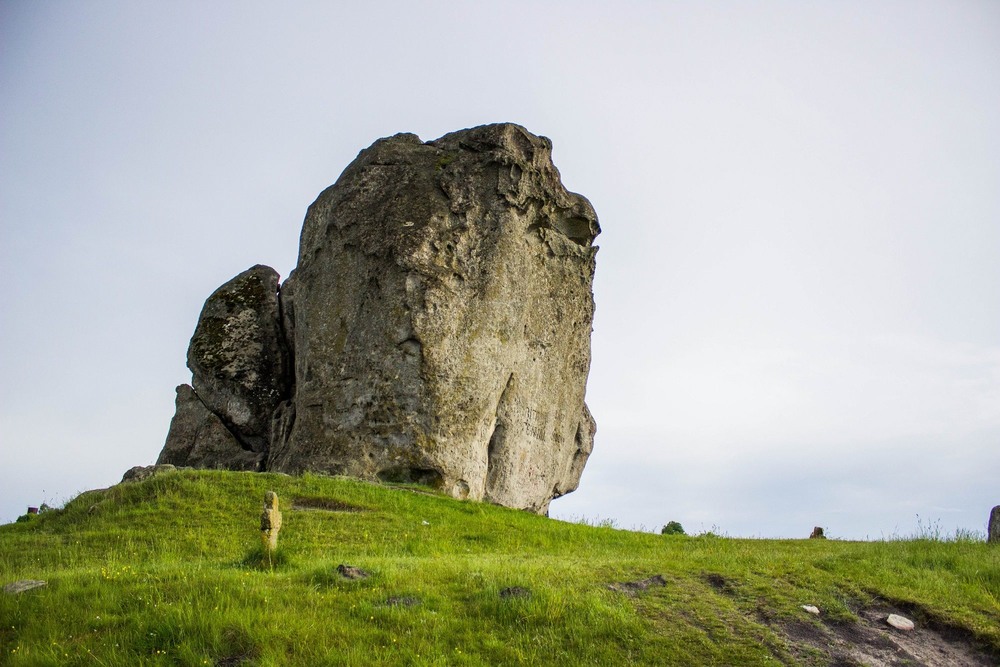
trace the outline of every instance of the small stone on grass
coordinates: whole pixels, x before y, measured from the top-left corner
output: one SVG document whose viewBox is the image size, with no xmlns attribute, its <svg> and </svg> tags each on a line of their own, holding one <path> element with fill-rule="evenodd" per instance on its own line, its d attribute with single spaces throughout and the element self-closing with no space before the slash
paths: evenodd
<svg viewBox="0 0 1000 667">
<path fill-rule="evenodd" d="M 386 599 L 385 606 L 394 607 L 411 607 L 419 605 L 422 602 L 417 598 L 409 596 L 393 596 Z"/>
<path fill-rule="evenodd" d="M 819 608 L 813 605 L 803 605 L 800 607 L 808 613 L 815 615 L 821 614 Z"/>
<path fill-rule="evenodd" d="M 897 629 L 905 631 L 911 631 L 914 629 L 915 625 L 913 621 L 905 617 L 895 614 L 889 614 L 885 621 L 891 626 Z"/>
<path fill-rule="evenodd" d="M 11 595 L 15 595 L 26 591 L 45 586 L 47 585 L 47 581 L 37 580 L 21 580 L 6 584 L 3 588 L 4 592 Z"/>
</svg>

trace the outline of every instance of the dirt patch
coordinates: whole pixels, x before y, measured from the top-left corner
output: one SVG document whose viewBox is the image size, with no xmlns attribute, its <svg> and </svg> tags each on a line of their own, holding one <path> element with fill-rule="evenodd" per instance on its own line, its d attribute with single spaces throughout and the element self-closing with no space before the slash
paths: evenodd
<svg viewBox="0 0 1000 667">
<path fill-rule="evenodd" d="M 631 596 L 635 596 L 640 592 L 645 591 L 651 587 L 661 587 L 666 586 L 666 581 L 662 575 L 654 575 L 654 576 L 638 581 L 611 583 L 607 585 L 607 588 L 614 591 L 624 593 Z"/>
<path fill-rule="evenodd" d="M 920 610 L 910 606 L 904 609 L 885 603 L 880 603 L 858 610 L 858 622 L 827 622 L 821 617 L 813 621 L 804 620 L 762 619 L 786 639 L 794 656 L 808 662 L 807 655 L 819 653 L 828 664 L 838 667 L 912 667 L 917 666 L 940 667 L 992 667 L 998 664 L 998 656 L 985 652 L 977 647 L 971 634 L 967 630 L 925 620 Z M 885 622 L 889 614 L 900 614 L 916 621 L 915 630 L 903 631 L 892 628 Z"/>
<path fill-rule="evenodd" d="M 502 589 L 499 593 L 499 596 L 504 599 L 519 598 L 527 598 L 531 597 L 531 591 L 524 587 L 514 586 Z"/>
<path fill-rule="evenodd" d="M 340 512 L 360 512 L 367 511 L 367 508 L 354 505 L 334 499 L 319 497 L 295 497 L 292 500 L 291 510 L 296 511 L 317 511 Z"/>
<path fill-rule="evenodd" d="M 701 578 L 711 587 L 718 592 L 730 596 L 734 595 L 736 591 L 734 584 L 728 579 L 717 573 L 704 573 Z"/>
</svg>

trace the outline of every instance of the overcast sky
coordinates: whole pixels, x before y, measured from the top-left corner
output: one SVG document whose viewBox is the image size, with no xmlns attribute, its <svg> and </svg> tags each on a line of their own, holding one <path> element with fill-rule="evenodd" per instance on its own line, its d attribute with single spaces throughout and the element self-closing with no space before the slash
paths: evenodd
<svg viewBox="0 0 1000 667">
<path fill-rule="evenodd" d="M 257 262 L 290 272 L 306 207 L 374 139 L 407 130 L 429 139 L 486 122 L 513 121 L 550 138 L 565 185 L 591 199 L 601 219 L 589 403 L 599 425 L 595 449 L 577 492 L 552 503 L 552 516 L 615 519 L 620 526 L 653 529 L 678 519 L 690 533 L 710 530 L 735 536 L 806 537 L 816 524 L 838 538 L 876 538 L 915 533 L 919 524 L 983 531 L 991 506 L 1000 503 L 1000 4 L 993 2 L 559 2 L 449 3 L 71 2 L 0 1 L 0 327 L 0 521 L 11 521 L 30 505 L 61 503 L 78 492 L 115 483 L 127 468 L 155 461 L 173 413 L 174 386 L 191 380 L 184 356 L 203 301 L 216 287 Z"/>
</svg>

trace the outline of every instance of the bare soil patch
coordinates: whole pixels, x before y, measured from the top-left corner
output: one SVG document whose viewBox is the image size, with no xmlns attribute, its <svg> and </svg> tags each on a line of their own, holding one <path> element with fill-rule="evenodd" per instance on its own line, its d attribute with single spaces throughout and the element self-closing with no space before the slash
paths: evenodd
<svg viewBox="0 0 1000 667">
<path fill-rule="evenodd" d="M 612 583 L 607 585 L 607 588 L 614 591 L 624 593 L 630 596 L 635 596 L 639 593 L 647 590 L 652 587 L 662 587 L 666 585 L 666 581 L 662 575 L 655 575 L 646 579 L 636 581 Z"/>
<path fill-rule="evenodd" d="M 965 629 L 946 625 L 928 618 L 919 608 L 882 602 L 859 609 L 858 621 L 852 623 L 826 622 L 823 617 L 790 621 L 778 619 L 764 619 L 768 624 L 786 638 L 797 658 L 807 659 L 806 654 L 818 652 L 831 665 L 838 667 L 912 667 L 917 666 L 940 667 L 994 667 L 1000 663 L 1000 656 L 978 645 L 971 633 Z M 885 622 L 889 614 L 898 614 L 914 620 L 916 627 L 910 631 L 896 630 Z"/>
</svg>

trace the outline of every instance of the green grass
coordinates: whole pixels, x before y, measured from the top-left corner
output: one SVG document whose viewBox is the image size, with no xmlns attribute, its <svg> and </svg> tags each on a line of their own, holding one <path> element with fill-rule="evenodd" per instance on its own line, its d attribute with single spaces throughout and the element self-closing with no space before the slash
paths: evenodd
<svg viewBox="0 0 1000 667">
<path fill-rule="evenodd" d="M 795 664 L 804 659 L 774 627 L 784 620 L 803 619 L 800 604 L 816 604 L 827 621 L 853 623 L 857 609 L 877 598 L 908 606 L 923 620 L 962 628 L 1000 656 L 1000 550 L 978 541 L 927 539 L 869 542 L 826 540 L 755 540 L 657 535 L 563 522 L 480 503 L 462 502 L 412 489 L 374 485 L 346 479 L 205 471 L 180 471 L 81 495 L 61 509 L 47 512 L 30 521 L 0 526 L 0 584 L 22 579 L 43 579 L 49 585 L 14 596 L 0 593 L 0 665 L 722 665 Z M 258 525 L 265 490 L 277 491 L 284 516 L 277 557 L 268 565 L 261 558 Z M 606 589 L 608 583 L 642 579 L 661 574 L 668 584 L 633 597 Z M 340 562 L 360 567 L 372 574 L 365 580 L 346 580 L 336 572 Z M 530 590 L 528 597 L 501 597 L 501 590 L 515 585 Z M 418 604 L 385 604 L 392 598 L 413 598 Z"/>
</svg>

